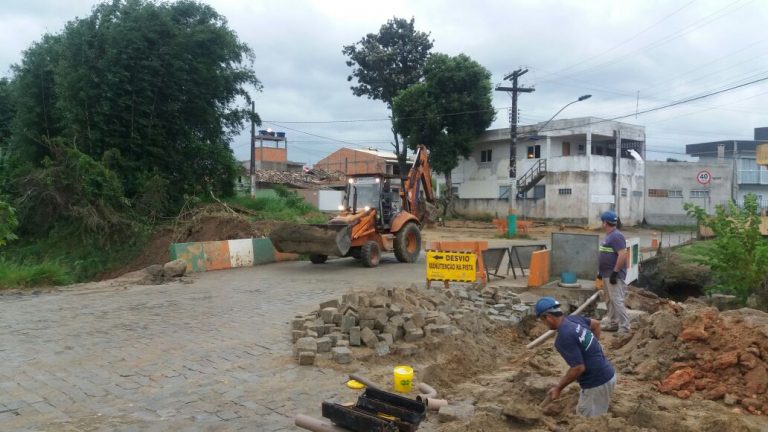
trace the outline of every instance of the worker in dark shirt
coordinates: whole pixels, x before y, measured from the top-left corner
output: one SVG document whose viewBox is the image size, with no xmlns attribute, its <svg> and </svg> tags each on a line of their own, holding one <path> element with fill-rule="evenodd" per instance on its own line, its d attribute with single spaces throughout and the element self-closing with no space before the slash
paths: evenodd
<svg viewBox="0 0 768 432">
<path fill-rule="evenodd" d="M 551 297 L 542 297 L 535 305 L 536 316 L 547 324 L 549 328 L 557 331 L 555 347 L 570 368 L 555 387 L 548 391 L 549 400 L 556 400 L 563 389 L 576 380 L 581 388 L 577 409 L 577 413 L 587 417 L 598 416 L 607 413 L 617 380 L 613 366 L 605 356 L 598 340 L 601 330 L 599 321 L 576 315 L 565 316 L 560 307 L 560 303 Z"/>
<path fill-rule="evenodd" d="M 602 329 L 608 331 L 618 331 L 619 335 L 628 335 L 631 329 L 630 321 L 624 301 L 627 293 L 627 286 L 625 282 L 627 257 L 625 236 L 617 229 L 618 218 L 615 212 L 609 210 L 601 214 L 602 225 L 606 235 L 599 247 L 599 274 L 602 278 L 607 299 L 607 315 L 604 320 Z"/>
</svg>

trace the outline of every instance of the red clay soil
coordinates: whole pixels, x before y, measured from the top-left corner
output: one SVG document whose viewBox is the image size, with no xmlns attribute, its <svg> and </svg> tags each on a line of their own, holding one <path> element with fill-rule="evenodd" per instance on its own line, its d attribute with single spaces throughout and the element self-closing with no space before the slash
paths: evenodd
<svg viewBox="0 0 768 432">
<path fill-rule="evenodd" d="M 683 343 L 682 347 L 690 359 L 673 363 L 669 370 L 670 374 L 659 384 L 659 391 L 683 398 L 695 396 L 713 400 L 724 400 L 726 404 L 738 406 L 754 414 L 768 414 L 768 321 L 768 314 L 750 309 L 742 309 L 720 313 L 715 308 L 701 308 L 686 312 L 682 318 L 682 329 L 677 338 Z"/>
<path fill-rule="evenodd" d="M 718 401 L 733 410 L 759 414 L 768 414 L 768 313 L 747 308 L 723 312 L 694 301 L 690 301 L 683 305 L 677 304 L 670 305 L 649 317 L 647 326 L 640 328 L 626 345 L 617 350 L 617 362 L 622 369 L 643 380 L 653 381 L 659 391 L 682 399 Z"/>
</svg>

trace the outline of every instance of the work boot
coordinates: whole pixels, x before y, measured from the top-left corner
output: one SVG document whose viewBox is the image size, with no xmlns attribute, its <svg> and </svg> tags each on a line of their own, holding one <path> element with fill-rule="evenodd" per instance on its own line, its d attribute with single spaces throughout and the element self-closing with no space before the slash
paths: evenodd
<svg viewBox="0 0 768 432">
<path fill-rule="evenodd" d="M 602 321 L 600 325 L 602 331 L 613 332 L 617 331 L 618 329 L 618 324 L 612 322 Z"/>
</svg>

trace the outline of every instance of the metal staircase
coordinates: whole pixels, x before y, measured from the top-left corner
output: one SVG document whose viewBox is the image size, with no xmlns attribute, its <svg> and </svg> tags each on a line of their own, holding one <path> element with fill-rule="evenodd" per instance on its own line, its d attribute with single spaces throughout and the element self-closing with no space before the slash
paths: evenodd
<svg viewBox="0 0 768 432">
<path fill-rule="evenodd" d="M 539 159 L 523 176 L 517 179 L 517 194 L 525 194 L 530 190 L 540 181 L 545 177 L 547 169 L 547 159 Z"/>
</svg>

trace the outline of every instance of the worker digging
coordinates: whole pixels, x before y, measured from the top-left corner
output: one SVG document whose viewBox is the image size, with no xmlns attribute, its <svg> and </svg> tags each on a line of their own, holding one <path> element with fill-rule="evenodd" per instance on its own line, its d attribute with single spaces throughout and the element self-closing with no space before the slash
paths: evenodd
<svg viewBox="0 0 768 432">
<path fill-rule="evenodd" d="M 557 384 L 547 394 L 547 401 L 557 400 L 563 390 L 574 381 L 578 381 L 581 388 L 577 409 L 578 413 L 587 417 L 598 416 L 607 413 L 616 383 L 616 378 L 613 366 L 606 358 L 599 342 L 600 332 L 600 321 L 577 315 L 565 316 L 558 301 L 550 297 L 544 297 L 537 301 L 535 308 L 537 317 L 546 323 L 549 328 L 557 331 L 555 347 L 570 368 Z"/>
</svg>

